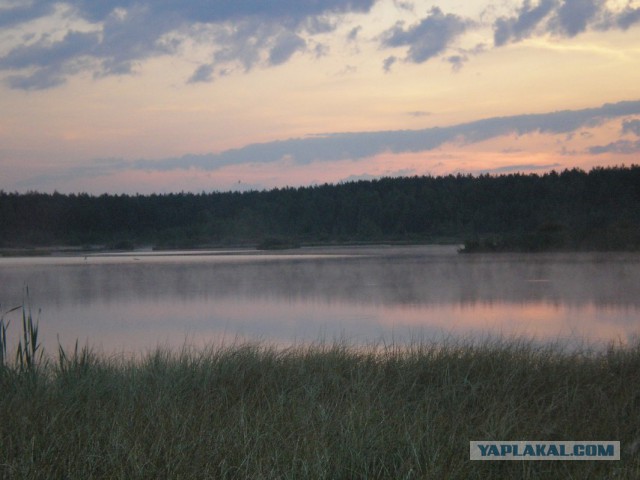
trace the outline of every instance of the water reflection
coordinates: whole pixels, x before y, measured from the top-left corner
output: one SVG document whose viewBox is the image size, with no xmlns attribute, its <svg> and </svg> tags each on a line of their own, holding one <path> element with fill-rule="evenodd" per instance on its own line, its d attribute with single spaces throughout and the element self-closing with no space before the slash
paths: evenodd
<svg viewBox="0 0 640 480">
<path fill-rule="evenodd" d="M 45 339 L 76 339 L 111 350 L 140 350 L 162 344 L 181 346 L 186 340 L 198 344 L 240 337 L 282 342 L 315 340 L 343 336 L 355 342 L 374 341 L 383 338 L 450 333 L 470 336 L 492 333 L 533 335 L 542 338 L 577 337 L 589 340 L 626 339 L 640 332 L 640 254 L 458 255 L 453 247 L 303 249 L 289 254 L 268 255 L 255 252 L 205 252 L 163 255 L 151 254 L 15 259 L 0 259 L 0 300 L 5 307 L 21 302 L 23 285 L 29 284 L 33 304 L 42 308 L 41 327 Z"/>
</svg>

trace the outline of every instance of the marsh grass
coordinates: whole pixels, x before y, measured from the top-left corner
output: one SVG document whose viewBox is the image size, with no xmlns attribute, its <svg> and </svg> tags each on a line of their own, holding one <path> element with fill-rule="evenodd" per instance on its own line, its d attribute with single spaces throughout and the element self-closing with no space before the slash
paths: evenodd
<svg viewBox="0 0 640 480">
<path fill-rule="evenodd" d="M 59 350 L 56 361 L 43 356 L 30 342 L 35 361 L 28 370 L 19 361 L 3 363 L 0 373 L 0 477 L 13 479 L 172 478 L 258 479 L 441 478 L 640 478 L 640 344 L 597 350 L 585 348 L 568 351 L 559 345 L 541 345 L 525 340 L 487 340 L 479 343 L 448 340 L 438 344 L 420 341 L 407 345 L 375 345 L 364 349 L 340 342 L 282 348 L 250 343 L 175 351 L 160 348 L 138 358 L 98 355 L 89 349 Z M 469 462 L 469 440 L 621 440 L 622 461 L 540 462 Z"/>
</svg>

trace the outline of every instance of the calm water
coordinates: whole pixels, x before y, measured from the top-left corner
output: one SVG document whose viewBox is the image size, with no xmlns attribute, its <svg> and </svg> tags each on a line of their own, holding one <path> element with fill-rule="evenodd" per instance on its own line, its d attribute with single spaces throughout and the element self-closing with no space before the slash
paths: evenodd
<svg viewBox="0 0 640 480">
<path fill-rule="evenodd" d="M 29 286 L 32 308 L 39 313 L 41 333 L 47 351 L 55 350 L 58 336 L 65 347 L 77 340 L 107 352 L 141 352 L 161 344 L 176 347 L 242 339 L 259 339 L 278 344 L 341 338 L 357 344 L 385 340 L 404 341 L 413 337 L 439 338 L 446 336 L 483 337 L 489 335 L 523 335 L 549 341 L 557 338 L 595 342 L 614 340 L 629 341 L 640 334 L 640 254 L 620 254 L 458 255 L 454 247 L 306 248 L 277 254 L 242 251 L 181 252 L 161 253 L 141 252 L 119 255 L 64 256 L 40 258 L 0 258 L 0 300 L 3 312 L 23 301 L 25 284 Z M 13 312 L 10 334 L 13 339 L 18 335 L 18 314 Z"/>
</svg>

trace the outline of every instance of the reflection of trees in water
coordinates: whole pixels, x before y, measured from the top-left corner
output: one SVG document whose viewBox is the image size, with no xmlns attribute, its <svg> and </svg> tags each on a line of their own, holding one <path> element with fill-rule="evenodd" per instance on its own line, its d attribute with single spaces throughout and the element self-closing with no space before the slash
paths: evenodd
<svg viewBox="0 0 640 480">
<path fill-rule="evenodd" d="M 600 307 L 640 307 L 640 256 L 633 254 L 564 254 L 520 255 L 516 254 L 468 256 L 445 253 L 434 255 L 429 249 L 411 248 L 394 250 L 393 255 L 385 255 L 385 250 L 368 250 L 375 255 L 332 258 L 321 258 L 298 256 L 276 260 L 257 256 L 238 261 L 220 261 L 212 257 L 202 257 L 201 261 L 178 262 L 134 261 L 122 263 L 26 266 L 0 269 L 0 281 L 8 298 L 3 299 L 3 303 L 20 297 L 22 286 L 27 282 L 39 304 L 113 302 L 139 298 L 184 301 L 195 298 L 238 297 L 246 300 L 271 298 L 291 301 L 344 302 L 384 305 L 434 305 L 451 304 L 470 305 L 497 302 L 520 303 L 538 302 L 563 304 L 572 306 L 593 305 Z"/>
</svg>

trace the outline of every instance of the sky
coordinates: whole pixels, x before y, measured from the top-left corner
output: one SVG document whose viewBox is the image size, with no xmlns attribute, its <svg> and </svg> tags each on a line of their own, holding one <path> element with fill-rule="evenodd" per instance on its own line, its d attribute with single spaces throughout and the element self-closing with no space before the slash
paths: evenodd
<svg viewBox="0 0 640 480">
<path fill-rule="evenodd" d="M 6 192 L 117 193 L 139 194 L 191 191 L 257 190 L 399 176 L 531 172 L 640 163 L 640 0 L 191 0 L 0 0 L 0 189 Z"/>
</svg>

